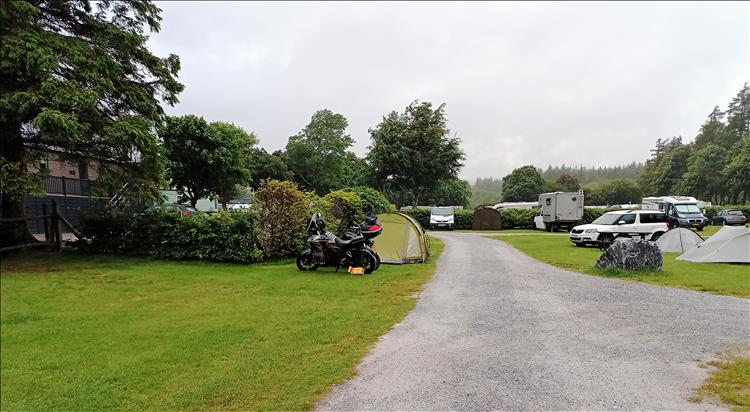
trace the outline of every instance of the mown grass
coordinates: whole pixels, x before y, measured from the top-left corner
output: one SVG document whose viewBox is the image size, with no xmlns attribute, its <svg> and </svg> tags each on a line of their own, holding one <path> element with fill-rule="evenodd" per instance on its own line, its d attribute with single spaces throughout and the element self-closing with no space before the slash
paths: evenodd
<svg viewBox="0 0 750 412">
<path fill-rule="evenodd" d="M 314 272 L 299 272 L 292 262 L 251 265 L 236 265 L 193 262 L 174 262 L 107 256 L 88 257 L 68 254 L 38 253 L 3 259 L 0 268 L 0 338 L 1 356 L 0 402 L 4 410 L 91 410 L 250 409 L 300 410 L 311 408 L 331 385 L 348 379 L 371 345 L 414 307 L 416 294 L 433 273 L 443 246 L 439 240 L 431 239 L 432 257 L 428 263 L 402 266 L 384 265 L 372 275 L 353 276 L 327 268 Z"/>
<path fill-rule="evenodd" d="M 711 374 L 705 384 L 696 390 L 696 394 L 691 399 L 691 401 L 698 402 L 702 402 L 705 397 L 717 399 L 723 403 L 731 406 L 734 411 L 741 411 L 746 412 L 750 411 L 750 360 L 746 357 L 732 357 L 708 362 L 707 364 L 716 368 Z"/>
<path fill-rule="evenodd" d="M 601 252 L 598 248 L 590 247 L 582 248 L 576 247 L 566 238 L 550 236 L 496 236 L 492 239 L 503 241 L 532 257 L 559 267 L 592 275 L 623 278 L 662 285 L 709 292 L 717 294 L 744 297 L 750 297 L 750 266 L 737 264 L 697 263 L 675 260 L 679 254 L 671 253 L 663 253 L 663 269 L 658 272 L 638 272 L 609 269 L 604 270 L 593 268 Z"/>
</svg>

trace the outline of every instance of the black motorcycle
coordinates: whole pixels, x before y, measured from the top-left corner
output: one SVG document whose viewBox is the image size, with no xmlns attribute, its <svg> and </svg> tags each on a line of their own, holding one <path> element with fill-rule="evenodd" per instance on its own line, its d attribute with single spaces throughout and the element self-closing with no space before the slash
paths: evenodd
<svg viewBox="0 0 750 412">
<path fill-rule="evenodd" d="M 359 234 L 349 232 L 343 239 L 330 232 L 325 232 L 325 222 L 317 212 L 311 219 L 307 228 L 307 241 L 308 247 L 298 255 L 296 261 L 298 269 L 304 271 L 313 271 L 322 266 L 335 266 L 337 270 L 342 267 L 362 267 L 368 275 L 379 267 L 379 259 L 371 248 L 371 239 L 379 235 L 383 228 L 378 225 L 376 228 L 371 225 L 366 226 L 367 221 L 360 226 Z"/>
</svg>

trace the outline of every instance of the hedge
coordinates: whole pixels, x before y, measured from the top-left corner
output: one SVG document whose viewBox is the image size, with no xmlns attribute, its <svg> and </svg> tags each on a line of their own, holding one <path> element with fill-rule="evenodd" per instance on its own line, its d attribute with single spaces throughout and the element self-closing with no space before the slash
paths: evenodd
<svg viewBox="0 0 750 412">
<path fill-rule="evenodd" d="M 151 256 L 166 259 L 198 259 L 222 262 L 253 263 L 261 261 L 264 255 L 257 246 L 257 231 L 255 214 L 248 212 L 194 213 L 185 217 L 174 211 L 158 211 L 153 213 L 132 215 L 122 214 L 106 214 L 82 217 L 81 222 L 81 233 L 91 241 L 79 241 L 74 245 L 80 250 L 95 253 L 106 253 Z"/>
<path fill-rule="evenodd" d="M 538 212 L 538 209 L 501 209 L 501 215 L 502 219 L 501 221 L 502 229 L 511 229 L 515 228 L 522 229 L 535 229 L 534 218 Z"/>
</svg>

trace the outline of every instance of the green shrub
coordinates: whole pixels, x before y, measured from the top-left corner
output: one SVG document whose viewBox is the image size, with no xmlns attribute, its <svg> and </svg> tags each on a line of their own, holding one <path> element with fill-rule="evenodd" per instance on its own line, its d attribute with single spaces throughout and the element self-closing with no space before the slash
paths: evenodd
<svg viewBox="0 0 750 412">
<path fill-rule="evenodd" d="M 358 186 L 359 187 L 354 187 L 348 190 L 357 194 L 360 198 L 362 202 L 362 213 L 366 216 L 375 216 L 379 214 L 388 212 L 391 210 L 389 202 L 382 193 L 370 187 Z"/>
<path fill-rule="evenodd" d="M 324 217 L 328 227 L 335 231 L 338 236 L 342 236 L 350 227 L 364 219 L 363 206 L 363 201 L 356 193 L 345 190 L 337 190 L 329 193 L 323 197 L 324 213 Z"/>
<path fill-rule="evenodd" d="M 303 248 L 306 237 L 306 229 L 310 216 L 310 196 L 300 191 L 294 182 L 270 180 L 263 182 L 256 192 L 253 207 L 258 214 L 259 226 L 258 239 L 262 250 L 267 258 L 274 259 L 293 255 L 297 253 Z"/>
<path fill-rule="evenodd" d="M 454 221 L 455 229 L 470 229 L 472 228 L 474 212 L 473 210 L 455 210 Z"/>
<path fill-rule="evenodd" d="M 608 211 L 603 208 L 584 208 L 583 219 L 582 217 L 581 224 L 589 224 L 602 215 Z"/>
<path fill-rule="evenodd" d="M 184 217 L 174 211 L 159 211 L 151 213 L 136 215 L 106 213 L 96 216 L 81 217 L 81 232 L 92 242 L 78 241 L 75 246 L 80 250 L 96 253 L 107 253 L 152 256 L 165 259 L 186 260 L 198 259 L 225 262 L 251 263 L 261 261 L 263 256 L 257 244 L 256 216 L 250 212 L 195 213 Z"/>
<path fill-rule="evenodd" d="M 514 228 L 525 229 L 535 229 L 534 218 L 538 212 L 538 209 L 501 209 L 502 229 L 510 229 Z"/>
</svg>

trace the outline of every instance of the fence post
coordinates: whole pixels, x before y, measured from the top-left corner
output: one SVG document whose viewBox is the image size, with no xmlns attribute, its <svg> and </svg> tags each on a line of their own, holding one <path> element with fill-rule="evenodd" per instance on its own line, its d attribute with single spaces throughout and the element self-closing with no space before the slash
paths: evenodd
<svg viewBox="0 0 750 412">
<path fill-rule="evenodd" d="M 43 226 L 45 238 L 46 243 L 51 241 L 49 228 L 48 217 L 45 217 L 42 219 L 43 223 Z M 47 214 L 47 205 L 43 203 L 42 206 L 42 215 L 46 216 Z"/>
<path fill-rule="evenodd" d="M 52 222 L 55 240 L 55 245 L 58 251 L 62 250 L 61 249 L 62 243 L 59 216 L 59 211 L 57 203 L 54 199 L 52 202 Z"/>
<path fill-rule="evenodd" d="M 64 199 L 63 197 L 64 202 L 63 209 L 64 207 L 64 212 L 67 216 L 68 210 L 67 187 L 66 176 L 62 176 L 62 181 L 63 193 Z"/>
</svg>

